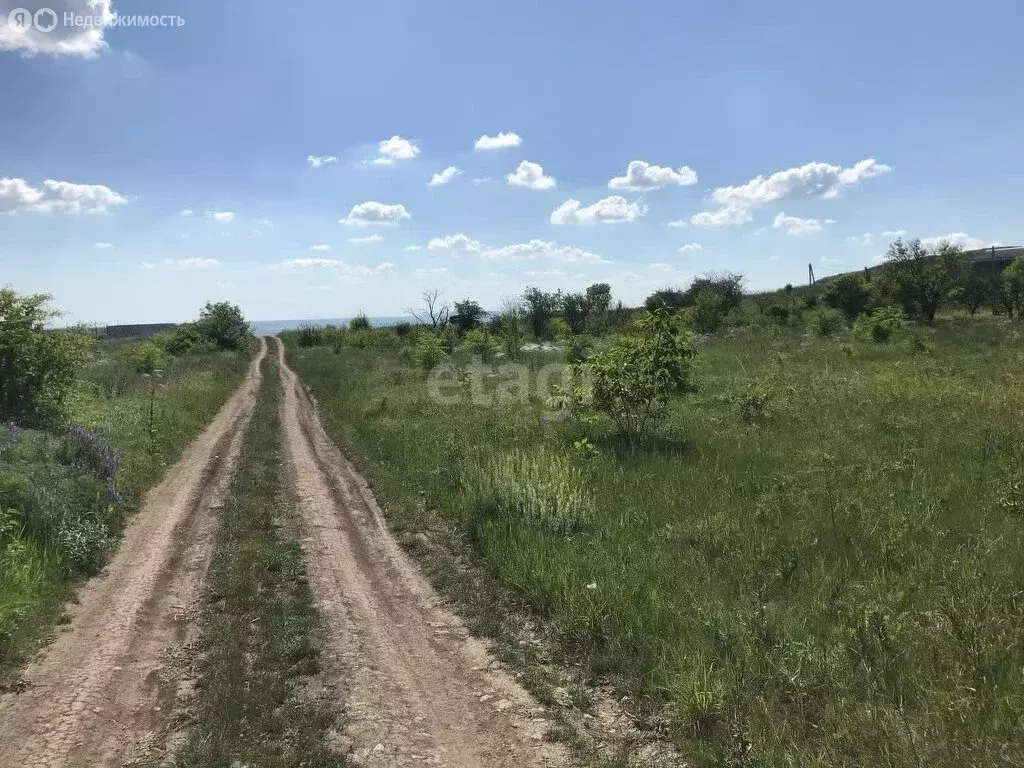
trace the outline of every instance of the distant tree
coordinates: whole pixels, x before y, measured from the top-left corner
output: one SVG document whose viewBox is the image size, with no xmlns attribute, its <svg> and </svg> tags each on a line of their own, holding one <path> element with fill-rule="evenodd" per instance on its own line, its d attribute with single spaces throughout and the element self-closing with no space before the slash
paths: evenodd
<svg viewBox="0 0 1024 768">
<path fill-rule="evenodd" d="M 871 294 L 866 284 L 859 274 L 849 273 L 840 276 L 830 281 L 823 292 L 822 299 L 827 306 L 840 310 L 846 317 L 848 321 L 852 321 L 869 309 L 871 304 Z"/>
<path fill-rule="evenodd" d="M 89 354 L 92 339 L 84 333 L 69 330 L 45 331 L 45 324 L 59 315 L 49 307 L 50 296 L 44 294 L 20 295 L 8 288 L 0 288 L 0 421 L 17 421 L 30 424 L 40 424 L 61 418 L 64 414 L 64 407 L 76 379 Z"/>
<path fill-rule="evenodd" d="M 533 286 L 526 288 L 523 294 L 524 309 L 528 326 L 532 334 L 538 339 L 547 337 L 550 332 L 550 323 L 559 306 L 561 299 L 561 292 L 550 293 Z"/>
<path fill-rule="evenodd" d="M 562 298 L 562 315 L 570 334 L 579 335 L 585 333 L 590 312 L 590 307 L 586 295 L 582 293 L 569 293 Z"/>
<path fill-rule="evenodd" d="M 423 291 L 421 295 L 421 305 L 419 311 L 409 308 L 405 311 L 416 319 L 419 324 L 428 325 L 434 329 L 440 329 L 447 325 L 449 318 L 450 310 L 448 305 L 440 301 L 441 289 L 429 289 Z"/>
<path fill-rule="evenodd" d="M 349 329 L 354 331 L 363 330 L 368 330 L 372 327 L 369 318 L 363 313 L 359 313 L 349 321 Z"/>
<path fill-rule="evenodd" d="M 674 311 L 683 308 L 692 304 L 686 292 L 677 289 L 665 288 L 656 291 L 645 300 L 645 308 L 650 312 L 654 312 L 660 309 L 670 311 Z"/>
<path fill-rule="evenodd" d="M 709 292 L 714 293 L 722 297 L 728 310 L 737 309 L 741 304 L 744 293 L 744 276 L 738 273 L 711 273 L 695 278 L 687 290 L 685 306 L 693 306 L 698 295 L 703 292 Z"/>
<path fill-rule="evenodd" d="M 948 242 L 941 242 L 936 249 L 929 251 L 916 239 L 909 242 L 898 239 L 888 247 L 887 268 L 890 272 L 896 285 L 906 291 L 912 298 L 922 318 L 929 324 L 933 324 L 938 310 L 952 295 L 954 290 L 960 282 L 964 267 L 963 250 Z"/>
<path fill-rule="evenodd" d="M 450 316 L 450 321 L 461 335 L 481 325 L 486 317 L 487 312 L 474 300 L 468 298 L 460 302 L 456 301 L 454 307 L 454 313 Z"/>
<path fill-rule="evenodd" d="M 977 270 L 967 266 L 963 271 L 961 282 L 954 292 L 955 299 L 965 307 L 973 317 L 984 303 L 992 298 L 992 282 Z"/>
<path fill-rule="evenodd" d="M 501 343 L 504 353 L 509 360 L 518 360 L 521 354 L 521 349 L 526 337 L 524 314 L 522 306 L 516 301 L 511 300 L 504 303 L 501 313 L 497 316 L 495 331 L 501 338 Z"/>
<path fill-rule="evenodd" d="M 692 312 L 693 329 L 699 333 L 712 333 L 719 330 L 728 312 L 728 305 L 726 300 L 721 294 L 706 290 L 698 293 Z"/>
<path fill-rule="evenodd" d="M 1015 310 L 1018 318 L 1024 318 L 1024 256 L 1018 256 L 1004 271 L 1002 276 L 1003 290 L 1006 296 L 1005 303 L 1011 310 L 1009 314 L 1011 318 Z"/>
<path fill-rule="evenodd" d="M 247 348 L 253 337 L 248 322 L 239 307 L 228 302 L 218 302 L 205 305 L 195 326 L 200 335 L 209 340 L 216 348 L 228 350 L 237 350 Z"/>
<path fill-rule="evenodd" d="M 589 286 L 586 290 L 586 297 L 589 310 L 592 315 L 606 315 L 611 308 L 612 296 L 610 285 L 606 283 L 597 283 Z"/>
</svg>

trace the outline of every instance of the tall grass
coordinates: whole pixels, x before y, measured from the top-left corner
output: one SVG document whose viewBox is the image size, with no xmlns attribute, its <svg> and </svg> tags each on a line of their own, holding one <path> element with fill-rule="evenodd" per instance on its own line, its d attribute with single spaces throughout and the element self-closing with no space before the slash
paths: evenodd
<svg viewBox="0 0 1024 768">
<path fill-rule="evenodd" d="M 887 345 L 848 337 L 834 340 L 784 329 L 745 329 L 703 344 L 695 376 L 698 391 L 676 403 L 665 426 L 644 448 L 625 450 L 601 422 L 590 426 L 544 418 L 542 405 L 444 406 L 432 402 L 402 356 L 366 349 L 288 348 L 293 364 L 321 401 L 328 429 L 371 476 L 397 530 L 425 530 L 433 541 L 470 553 L 476 568 L 549 626 L 562 660 L 583 663 L 662 717 L 687 760 L 699 765 L 1014 765 L 1024 761 L 1024 439 L 1024 339 L 1018 326 L 989 319 L 944 321 L 934 330 L 897 331 Z M 545 525 L 549 509 L 586 509 L 585 526 Z M 584 437 L 596 452 L 573 448 Z"/>
</svg>

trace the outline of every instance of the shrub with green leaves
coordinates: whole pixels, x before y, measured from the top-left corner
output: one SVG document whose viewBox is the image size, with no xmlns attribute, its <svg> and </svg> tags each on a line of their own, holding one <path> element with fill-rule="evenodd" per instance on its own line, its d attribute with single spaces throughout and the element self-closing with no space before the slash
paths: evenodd
<svg viewBox="0 0 1024 768">
<path fill-rule="evenodd" d="M 477 327 L 466 332 L 463 341 L 463 346 L 472 355 L 481 358 L 484 362 L 488 361 L 495 345 L 493 336 L 484 328 Z"/>
<path fill-rule="evenodd" d="M 613 346 L 594 355 L 580 367 L 580 372 L 590 380 L 594 408 L 610 417 L 620 431 L 632 443 L 638 442 L 654 424 L 664 418 L 669 401 L 689 388 L 693 361 L 697 353 L 683 318 L 666 310 L 645 313 L 638 321 L 635 335 L 620 338 Z"/>
<path fill-rule="evenodd" d="M 703 291 L 696 296 L 691 316 L 693 328 L 697 333 L 714 333 L 720 329 L 728 311 L 729 307 L 725 298 L 720 293 L 709 291 Z"/>
<path fill-rule="evenodd" d="M 444 341 L 439 334 L 425 334 L 420 338 L 416 348 L 416 363 L 423 372 L 428 373 L 438 366 L 441 362 L 447 358 Z"/>
<path fill-rule="evenodd" d="M 814 311 L 811 317 L 811 326 L 816 334 L 822 337 L 831 337 L 840 331 L 845 325 L 845 318 L 842 312 L 837 309 L 830 307 L 824 307 Z"/>
<path fill-rule="evenodd" d="M 891 338 L 894 332 L 901 328 L 903 319 L 902 311 L 893 307 L 882 307 L 869 314 L 862 315 L 857 321 L 854 327 L 854 332 L 858 337 L 877 343 L 887 343 Z"/>
<path fill-rule="evenodd" d="M 859 274 L 851 273 L 837 277 L 829 282 L 822 296 L 823 302 L 828 306 L 841 311 L 851 323 L 860 315 L 868 311 L 871 305 L 872 298 L 869 286 Z"/>
</svg>

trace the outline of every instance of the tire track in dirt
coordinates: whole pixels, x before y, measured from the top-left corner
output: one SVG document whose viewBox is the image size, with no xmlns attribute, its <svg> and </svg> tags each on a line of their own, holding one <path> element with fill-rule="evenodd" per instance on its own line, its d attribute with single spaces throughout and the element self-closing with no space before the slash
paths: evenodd
<svg viewBox="0 0 1024 768">
<path fill-rule="evenodd" d="M 568 764 L 564 748 L 543 739 L 550 726 L 543 709 L 488 654 L 484 644 L 470 636 L 461 622 L 445 605 L 393 539 L 368 486 L 325 434 L 313 403 L 295 374 L 287 367 L 282 344 L 277 341 L 282 381 L 281 415 L 286 451 L 298 499 L 298 511 L 314 596 L 326 632 L 325 662 L 344 694 L 345 733 L 358 763 L 375 766 L 433 765 L 454 768 L 518 768 Z"/>
<path fill-rule="evenodd" d="M 178 682 L 168 667 L 168 655 L 179 648 L 193 633 L 201 584 L 212 553 L 217 519 L 211 510 L 223 503 L 260 382 L 260 364 L 268 347 L 262 338 L 259 353 L 249 369 L 246 379 L 159 485 L 150 490 L 126 530 L 120 546 L 103 573 L 80 589 L 70 625 L 25 672 L 26 690 L 0 696 L 0 766 L 6 767 L 121 766 L 152 757 L 162 749 L 178 694 Z"/>
</svg>

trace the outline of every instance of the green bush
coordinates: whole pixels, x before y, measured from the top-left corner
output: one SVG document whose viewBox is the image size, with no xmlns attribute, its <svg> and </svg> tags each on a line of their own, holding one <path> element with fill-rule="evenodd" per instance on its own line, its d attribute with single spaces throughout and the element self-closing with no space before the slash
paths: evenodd
<svg viewBox="0 0 1024 768">
<path fill-rule="evenodd" d="M 444 341 L 438 334 L 424 334 L 420 339 L 417 345 L 416 354 L 416 361 L 421 370 L 428 373 L 438 366 L 447 356 L 445 349 Z"/>
<path fill-rule="evenodd" d="M 822 337 L 831 337 L 840 331 L 845 325 L 845 318 L 842 312 L 837 309 L 830 307 L 825 307 L 815 310 L 811 316 L 811 326 L 816 334 Z"/>
<path fill-rule="evenodd" d="M 720 329 L 727 313 L 729 308 L 726 300 L 721 294 L 710 291 L 703 291 L 696 296 L 691 317 L 694 330 L 699 333 L 714 333 Z"/>
<path fill-rule="evenodd" d="M 854 332 L 858 337 L 877 343 L 887 343 L 895 331 L 899 330 L 902 326 L 902 311 L 893 307 L 882 307 L 869 314 L 862 315 L 857 321 L 854 327 Z"/>
<path fill-rule="evenodd" d="M 368 330 L 371 329 L 371 324 L 369 318 L 363 313 L 359 313 L 349 321 L 349 330 L 354 331 Z"/>
<path fill-rule="evenodd" d="M 58 314 L 49 307 L 50 296 L 43 294 L 20 296 L 10 289 L 0 288 L 0 421 L 16 421 L 37 424 L 58 420 L 64 416 L 65 404 L 78 374 L 87 360 L 92 341 L 87 335 L 76 331 L 44 331 L 45 323 Z"/>
<path fill-rule="evenodd" d="M 135 347 L 131 354 L 131 362 L 137 372 L 147 374 L 151 374 L 156 370 L 163 368 L 166 362 L 166 354 L 163 348 L 159 345 L 151 341 L 149 342 L 144 342 Z"/>
<path fill-rule="evenodd" d="M 472 355 L 480 358 L 486 363 L 489 359 L 492 351 L 495 345 L 492 335 L 484 328 L 477 327 L 466 332 L 463 343 L 464 348 Z"/>
<path fill-rule="evenodd" d="M 870 290 L 867 284 L 859 274 L 850 273 L 838 277 L 829 282 L 822 296 L 822 301 L 828 306 L 841 311 L 846 317 L 851 322 L 870 308 L 872 298 Z"/>
</svg>

